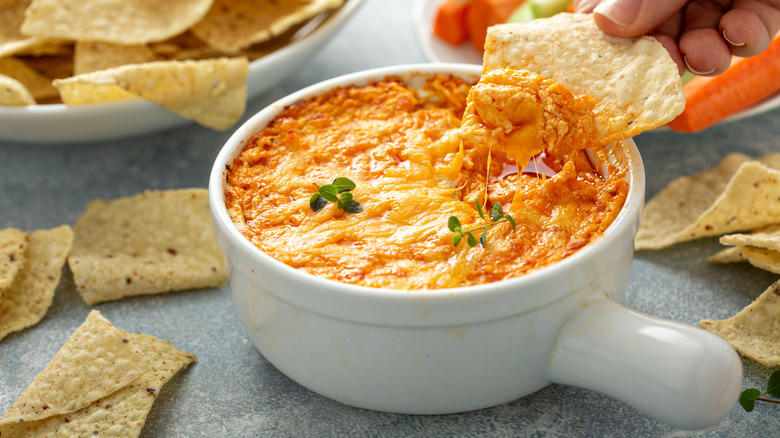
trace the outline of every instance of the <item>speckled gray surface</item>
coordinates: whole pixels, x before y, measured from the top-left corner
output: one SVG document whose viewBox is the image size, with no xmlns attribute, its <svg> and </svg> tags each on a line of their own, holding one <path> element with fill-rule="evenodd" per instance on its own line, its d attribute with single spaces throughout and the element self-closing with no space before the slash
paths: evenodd
<svg viewBox="0 0 780 438">
<path fill-rule="evenodd" d="M 410 416 L 381 413 L 347 407 L 306 390 L 282 375 L 258 353 L 241 329 L 227 287 L 129 299 L 95 306 L 114 324 L 129 331 L 142 331 L 162 338 L 198 355 L 198 362 L 176 376 L 162 391 L 143 431 L 143 437 L 252 436 L 608 436 L 616 437 L 705 436 L 773 436 L 780 428 L 780 408 L 762 403 L 749 414 L 737 407 L 721 424 L 707 431 L 678 431 L 643 415 L 627 405 L 590 391 L 555 384 L 517 401 L 482 411 L 443 416 Z M 206 186 L 211 163 L 230 132 L 214 132 L 191 124 L 176 129 L 126 140 L 85 144 L 45 145 L 0 142 L 0 228 L 12 226 L 28 230 L 72 224 L 93 197 L 113 198 L 152 189 Z M 655 252 L 636 254 L 626 304 L 646 313 L 692 324 L 703 318 L 722 318 L 734 314 L 754 299 L 778 277 L 744 265 L 718 266 L 708 264 L 704 258 L 719 248 L 716 239 L 706 239 Z M 394 1 L 370 0 L 353 19 L 305 68 L 250 102 L 246 117 L 289 92 L 326 78 L 367 68 L 425 61 L 414 40 L 411 19 L 412 0 Z M 636 139 L 648 170 L 647 193 L 651 197 L 673 178 L 714 166 L 727 152 L 740 151 L 753 156 L 780 151 L 780 111 L 776 110 L 741 122 L 726 124 L 694 136 L 660 132 L 643 134 Z M 4 413 L 90 311 L 75 291 L 69 270 L 65 269 L 51 309 L 41 324 L 0 341 L 0 411 Z M 745 361 L 745 385 L 762 386 L 772 370 Z"/>
</svg>

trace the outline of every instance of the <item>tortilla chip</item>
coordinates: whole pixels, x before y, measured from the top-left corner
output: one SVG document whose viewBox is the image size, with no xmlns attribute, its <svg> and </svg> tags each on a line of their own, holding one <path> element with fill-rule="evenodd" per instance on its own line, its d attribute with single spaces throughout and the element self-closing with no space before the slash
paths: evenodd
<svg viewBox="0 0 780 438">
<path fill-rule="evenodd" d="M 50 79 L 42 75 L 37 71 L 29 66 L 26 62 L 16 58 L 8 57 L 4 58 L 0 58 L 0 75 L 4 75 L 17 80 L 25 87 L 36 101 L 40 101 L 58 97 L 58 91 L 52 84 Z"/>
<path fill-rule="evenodd" d="M 36 421 L 54 416 L 73 412 L 87 406 L 92 402 L 111 394 L 140 377 L 149 367 L 149 360 L 144 353 L 129 340 L 126 333 L 121 332 L 97 311 L 92 310 L 85 321 L 71 336 L 0 420 L 0 426 L 14 423 Z"/>
<path fill-rule="evenodd" d="M 207 189 L 183 189 L 167 191 L 153 191 L 109 201 L 99 200 L 92 201 L 74 226 L 76 236 L 68 261 L 77 288 L 85 302 L 89 305 L 130 296 L 160 293 L 198 288 L 216 287 L 226 282 L 226 274 L 222 256 L 211 228 Z"/>
<path fill-rule="evenodd" d="M 704 237 L 754 229 L 776 223 L 780 214 L 780 170 L 780 154 L 771 154 L 752 162 L 743 154 L 730 154 L 724 158 L 717 167 L 697 174 L 676 179 L 647 203 L 635 243 L 635 249 L 658 249 L 670 246 L 676 243 Z"/>
<path fill-rule="evenodd" d="M 738 263 L 746 261 L 744 257 L 740 254 L 738 247 L 734 247 L 730 248 L 727 248 L 716 253 L 708 257 L 707 260 L 712 263 L 721 264 Z"/>
<path fill-rule="evenodd" d="M 163 40 L 183 32 L 202 18 L 211 6 L 212 0 L 170 0 L 162 2 L 154 0 L 105 0 L 98 2 L 75 2 L 68 0 L 34 0 L 26 12 L 26 16 L 20 31 L 25 35 L 76 40 L 98 41 L 131 45 Z"/>
<path fill-rule="evenodd" d="M 172 344 L 146 334 L 131 334 L 116 328 L 94 309 L 82 325 L 55 356 L 46 368 L 14 404 L 0 423 L 0 434 L 3 438 L 18 437 L 83 436 L 138 437 L 145 423 L 146 418 L 163 385 L 180 370 L 195 361 L 195 354 L 180 351 Z M 43 412 L 49 414 L 37 420 L 26 416 L 20 422 L 14 412 L 31 408 L 27 403 L 47 407 Z M 70 406 L 84 406 L 52 415 L 51 411 L 62 404 L 55 401 L 65 398 L 71 393 L 75 398 L 69 399 Z M 74 374 L 77 380 L 72 381 Z"/>
<path fill-rule="evenodd" d="M 148 47 L 142 44 L 130 45 L 124 45 L 109 43 L 89 41 L 78 41 L 75 46 L 73 74 L 78 75 L 92 72 L 100 70 L 104 70 L 129 64 L 136 64 L 157 61 L 158 59 L 154 52 Z"/>
<path fill-rule="evenodd" d="M 732 234 L 721 236 L 719 242 L 726 245 L 739 246 L 752 246 L 776 251 L 780 251 L 780 223 L 754 231 L 749 234 Z M 776 219 L 780 222 L 780 218 Z"/>
<path fill-rule="evenodd" d="M 0 429 L 3 438 L 18 437 L 71 436 L 135 437 L 139 436 L 151 408 L 164 384 L 179 371 L 195 361 L 195 354 L 180 351 L 171 344 L 149 335 L 141 334 L 129 334 L 119 329 L 134 346 L 148 357 L 149 363 L 148 370 L 131 383 L 108 396 L 102 397 L 83 408 L 74 412 L 51 417 L 44 420 L 26 423 L 9 425 L 4 429 Z"/>
<path fill-rule="evenodd" d="M 163 61 L 117 67 L 54 81 L 54 85 L 58 88 L 63 101 L 67 104 L 74 105 L 137 98 L 148 100 L 181 116 L 217 130 L 224 130 L 234 125 L 244 113 L 247 97 L 248 60 L 242 58 L 225 58 L 196 61 Z"/>
<path fill-rule="evenodd" d="M 699 326 L 714 333 L 727 341 L 743 356 L 756 362 L 769 367 L 780 365 L 780 280 L 772 285 L 753 302 L 734 316 L 725 320 L 703 320 L 699 322 Z"/>
<path fill-rule="evenodd" d="M 29 90 L 19 81 L 8 76 L 0 75 L 0 106 L 17 106 L 34 105 L 36 102 Z"/>
<path fill-rule="evenodd" d="M 23 265 L 24 261 L 24 254 L 27 244 L 26 233 L 14 228 L 0 229 L 0 300 L 4 290 L 10 286 Z"/>
<path fill-rule="evenodd" d="M 284 32 L 291 27 L 324 11 L 340 6 L 345 0 L 215 0 L 209 11 L 201 21 L 197 23 L 191 28 L 191 32 L 211 46 L 227 53 L 235 53 L 252 45 L 269 39 Z"/>
<path fill-rule="evenodd" d="M 598 135 L 593 142 L 603 144 L 625 139 L 665 124 L 681 113 L 684 107 L 684 96 L 678 68 L 664 47 L 652 37 L 624 38 L 607 35 L 596 26 L 590 14 L 576 14 L 562 13 L 550 18 L 533 20 L 527 23 L 501 24 L 490 27 L 488 31 L 483 62 L 483 73 L 504 68 L 530 71 L 562 85 L 577 95 L 589 95 L 595 100 L 594 116 Z"/>
<path fill-rule="evenodd" d="M 754 266 L 761 269 L 778 274 L 780 274 L 780 252 L 763 248 L 743 246 L 738 247 L 739 255 Z M 778 318 L 780 319 L 780 314 L 778 314 Z"/>
<path fill-rule="evenodd" d="M 43 318 L 51 305 L 55 291 L 61 277 L 62 268 L 73 241 L 73 231 L 68 225 L 49 230 L 38 230 L 28 234 L 28 244 L 24 254 L 24 264 L 9 287 L 3 291 L 3 295 L 0 301 L 0 340 L 10 333 L 21 330 L 36 324 Z"/>
</svg>

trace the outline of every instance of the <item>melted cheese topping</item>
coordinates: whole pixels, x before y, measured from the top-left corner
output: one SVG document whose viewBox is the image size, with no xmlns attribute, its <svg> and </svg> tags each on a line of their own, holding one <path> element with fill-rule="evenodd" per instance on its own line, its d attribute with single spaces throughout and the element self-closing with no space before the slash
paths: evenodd
<svg viewBox="0 0 780 438">
<path fill-rule="evenodd" d="M 595 172 L 582 151 L 552 151 L 543 157 L 544 164 L 558 173 L 550 178 L 516 173 L 514 161 L 501 150 L 490 153 L 486 147 L 463 143 L 458 136 L 470 84 L 454 77 L 439 75 L 429 80 L 419 93 L 396 77 L 361 86 L 339 88 L 283 109 L 274 121 L 251 138 L 229 169 L 225 197 L 230 215 L 245 237 L 264 252 L 291 266 L 325 278 L 372 287 L 419 289 L 465 286 L 516 277 L 560 260 L 598 237 L 620 211 L 627 193 L 627 183 L 617 171 L 606 181 Z M 506 209 L 514 201 L 517 230 L 505 223 L 490 228 L 486 246 L 453 245 L 447 221 L 452 214 L 459 218 L 465 229 L 485 225 L 475 209 L 475 198 L 483 199 L 487 186 L 488 204 L 499 201 Z M 349 215 L 332 203 L 314 213 L 308 200 L 318 187 L 342 176 L 352 179 L 358 186 L 351 192 L 364 211 Z"/>
<path fill-rule="evenodd" d="M 593 110 L 595 103 L 592 97 L 575 95 L 562 85 L 530 72 L 506 68 L 493 70 L 483 74 L 478 83 L 470 90 L 459 138 L 475 147 L 487 147 L 505 152 L 507 156 L 515 160 L 520 168 L 525 167 L 533 156 L 545 151 L 553 151 L 557 148 L 584 148 L 595 146 L 590 139 L 597 138 Z"/>
</svg>

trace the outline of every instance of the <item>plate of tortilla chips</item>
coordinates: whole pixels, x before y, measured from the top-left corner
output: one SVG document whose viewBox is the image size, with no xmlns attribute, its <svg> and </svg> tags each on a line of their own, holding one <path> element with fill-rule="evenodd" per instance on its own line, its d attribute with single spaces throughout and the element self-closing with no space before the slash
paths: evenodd
<svg viewBox="0 0 780 438">
<path fill-rule="evenodd" d="M 0 140 L 58 143 L 112 139 L 147 133 L 191 122 L 219 131 L 230 129 L 243 116 L 247 101 L 281 80 L 311 57 L 356 11 L 364 0 L 177 0 L 161 3 L 150 0 L 82 1 L 75 5 L 67 0 L 0 0 Z"/>
</svg>

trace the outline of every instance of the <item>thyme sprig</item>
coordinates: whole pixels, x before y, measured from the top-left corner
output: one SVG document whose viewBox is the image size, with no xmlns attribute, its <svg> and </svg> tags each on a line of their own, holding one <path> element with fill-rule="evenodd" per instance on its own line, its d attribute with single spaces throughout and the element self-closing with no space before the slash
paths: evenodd
<svg viewBox="0 0 780 438">
<path fill-rule="evenodd" d="M 318 190 L 311 196 L 309 202 L 310 206 L 315 212 L 320 210 L 326 206 L 328 201 L 332 202 L 337 204 L 337 208 L 341 209 L 348 213 L 358 213 L 362 211 L 362 207 L 358 202 L 354 200 L 351 192 L 357 185 L 347 177 L 338 177 L 330 184 L 320 186 L 314 183 Z"/>
<path fill-rule="evenodd" d="M 756 401 L 760 401 L 780 404 L 780 400 L 770 399 L 762 397 L 768 394 L 776 398 L 780 398 L 780 369 L 771 374 L 768 380 L 766 390 L 762 392 L 758 389 L 754 388 L 750 388 L 743 391 L 740 396 L 739 402 L 745 411 L 749 412 L 753 411 Z"/>
<path fill-rule="evenodd" d="M 510 223 L 513 229 L 516 229 L 516 224 L 514 218 L 509 214 L 504 214 L 503 209 L 500 203 L 494 202 L 489 211 L 489 215 L 490 221 L 485 225 L 467 230 L 464 230 L 460 220 L 454 215 L 449 217 L 448 222 L 448 226 L 449 230 L 457 234 L 452 238 L 453 245 L 457 247 L 461 240 L 465 237 L 469 246 L 474 248 L 477 244 L 477 240 L 484 247 L 486 243 L 488 229 L 493 226 L 506 222 Z M 481 204 L 478 199 L 475 202 L 478 213 L 483 220 L 488 221 L 488 219 L 485 215 Z M 479 239 L 475 238 L 474 233 L 481 231 Z"/>
</svg>

